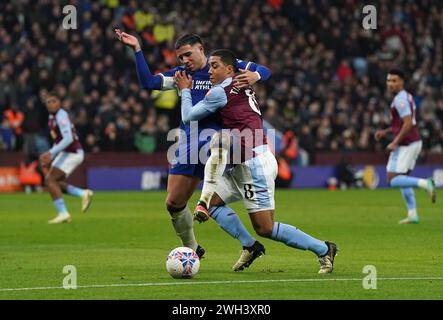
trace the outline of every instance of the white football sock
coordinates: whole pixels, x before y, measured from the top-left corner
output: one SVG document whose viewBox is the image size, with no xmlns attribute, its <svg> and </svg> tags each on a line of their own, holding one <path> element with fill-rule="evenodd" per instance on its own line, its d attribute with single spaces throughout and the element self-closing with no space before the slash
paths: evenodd
<svg viewBox="0 0 443 320">
<path fill-rule="evenodd" d="M 177 235 L 181 239 L 183 246 L 196 250 L 198 245 L 196 241 L 193 229 L 193 216 L 187 205 L 182 211 L 172 213 L 172 223 Z"/>
<path fill-rule="evenodd" d="M 211 155 L 208 160 L 205 166 L 205 173 L 204 182 L 200 199 L 202 201 L 209 207 L 210 201 L 215 191 L 217 184 L 224 172 L 226 165 L 227 161 L 228 151 L 224 149 L 220 148 L 211 149 Z"/>
<path fill-rule="evenodd" d="M 418 185 L 420 188 L 427 189 L 428 187 L 428 181 L 425 179 L 419 179 L 418 181 Z"/>
<path fill-rule="evenodd" d="M 417 210 L 415 209 L 412 209 L 408 210 L 408 217 L 409 219 L 413 219 L 417 218 Z"/>
</svg>

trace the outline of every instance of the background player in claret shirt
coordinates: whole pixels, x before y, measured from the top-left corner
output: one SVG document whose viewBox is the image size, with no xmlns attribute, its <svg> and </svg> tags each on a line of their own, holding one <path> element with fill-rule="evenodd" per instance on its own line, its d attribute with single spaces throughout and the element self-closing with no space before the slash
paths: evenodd
<svg viewBox="0 0 443 320">
<path fill-rule="evenodd" d="M 48 173 L 45 178 L 45 184 L 49 191 L 58 214 L 54 219 L 48 221 L 49 224 L 56 224 L 71 221 L 71 217 L 66 207 L 62 196 L 62 192 L 74 196 L 82 198 L 82 212 L 86 212 L 92 200 L 93 192 L 88 189 L 83 189 L 67 184 L 65 180 L 83 161 L 84 157 L 84 153 L 79 141 L 74 127 L 70 120 L 67 112 L 61 108 L 61 100 L 53 93 L 49 93 L 46 98 L 46 103 L 49 114 L 49 120 L 48 124 L 54 144 L 50 150 L 40 155 L 40 162 L 45 166 L 51 165 Z"/>
<path fill-rule="evenodd" d="M 115 32 L 119 40 L 133 49 L 135 53 L 137 71 L 140 83 L 143 88 L 150 89 L 164 90 L 175 89 L 174 74 L 178 71 L 184 71 L 193 76 L 194 84 L 190 91 L 192 104 L 196 104 L 203 99 L 211 86 L 209 79 L 208 66 L 201 38 L 197 35 L 193 34 L 184 35 L 177 40 L 175 46 L 176 54 L 180 62 L 184 65 L 156 75 L 152 75 L 144 58 L 139 42 L 135 37 L 124 32 L 117 28 Z M 169 172 L 167 191 L 166 207 L 172 218 L 173 226 L 177 234 L 181 239 L 184 246 L 194 249 L 200 257 L 204 254 L 204 249 L 197 244 L 193 229 L 193 217 L 188 207 L 187 203 L 200 181 L 204 176 L 204 164 L 199 162 L 198 164 L 190 164 L 191 143 L 196 143 L 195 151 L 199 153 L 201 149 L 209 142 L 208 139 L 195 141 L 190 135 L 190 126 L 181 122 L 181 129 L 186 133 L 185 146 L 179 146 L 179 150 L 186 150 L 185 154 L 180 154 L 177 158 L 179 162 L 172 167 Z M 243 247 L 251 248 L 253 247 L 261 250 L 262 246 L 257 247 L 257 241 L 253 238 L 242 224 L 238 216 L 234 214 L 233 210 L 226 206 L 219 209 L 219 214 L 213 217 L 221 228 L 239 241 Z M 236 65 L 243 71 L 235 80 L 239 86 L 249 86 L 260 80 L 269 79 L 270 73 L 266 67 L 250 62 L 238 60 Z M 212 114 L 198 122 L 198 132 L 210 128 L 217 130 L 221 128 L 219 119 Z"/>
<path fill-rule="evenodd" d="M 390 107 L 392 120 L 391 127 L 386 129 L 377 131 L 374 137 L 378 140 L 391 133 L 394 135 L 394 139 L 386 148 L 390 155 L 387 167 L 387 179 L 391 187 L 399 187 L 408 211 L 408 216 L 404 219 L 398 222 L 402 224 L 415 223 L 419 223 L 419 217 L 417 213 L 415 196 L 413 188 L 418 187 L 426 190 L 429 194 L 433 203 L 436 201 L 436 194 L 434 181 L 430 178 L 424 179 L 408 176 L 415 166 L 416 161 L 422 148 L 422 143 L 417 124 L 416 117 L 416 107 L 412 95 L 404 89 L 405 79 L 405 75 L 401 70 L 393 69 L 387 74 L 387 86 L 388 90 L 394 97 Z"/>
<path fill-rule="evenodd" d="M 205 172 L 212 174 L 210 179 L 205 178 L 204 184 L 213 184 L 211 191 L 204 187 L 196 212 L 205 214 L 205 208 L 210 200 L 209 215 L 217 215 L 219 206 L 242 199 L 247 210 L 254 228 L 258 235 L 278 241 L 294 248 L 311 251 L 319 257 L 320 267 L 319 273 L 329 273 L 333 271 L 333 264 L 337 249 L 334 243 L 319 240 L 290 225 L 274 221 L 274 207 L 275 179 L 277 175 L 277 161 L 266 143 L 260 110 L 252 88 L 236 89 L 233 79 L 236 69 L 236 57 L 230 50 L 221 49 L 213 52 L 209 58 L 209 75 L 213 86 L 202 101 L 193 106 L 190 91 L 193 78 L 182 71 L 177 71 L 176 78 L 177 86 L 181 89 L 182 109 L 182 119 L 186 122 L 202 119 L 212 113 L 219 112 L 222 120 L 223 129 L 230 129 L 233 141 L 239 143 L 242 155 L 240 164 L 234 164 L 233 168 L 222 175 L 226 161 L 229 145 L 223 136 L 216 142 L 211 144 L 211 157 L 207 160 Z M 232 269 L 239 271 L 249 266 L 256 256 L 247 250 L 243 250 L 241 258 Z M 245 130 L 256 133 L 249 140 L 241 138 Z M 218 161 L 211 159 L 214 155 L 224 160 Z M 218 165 L 221 169 L 215 169 Z"/>
</svg>

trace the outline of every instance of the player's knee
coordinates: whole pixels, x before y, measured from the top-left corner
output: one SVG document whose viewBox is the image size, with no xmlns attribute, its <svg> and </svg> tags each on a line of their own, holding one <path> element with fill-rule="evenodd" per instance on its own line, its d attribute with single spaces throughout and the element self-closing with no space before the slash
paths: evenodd
<svg viewBox="0 0 443 320">
<path fill-rule="evenodd" d="M 387 178 L 387 182 L 389 186 L 393 186 L 391 184 L 392 180 L 395 176 L 396 175 L 388 175 Z"/>
<path fill-rule="evenodd" d="M 213 197 L 211 199 L 210 203 L 210 207 L 214 207 L 223 206 L 226 204 L 224 202 L 217 193 L 214 193 Z"/>
<path fill-rule="evenodd" d="M 273 226 L 270 226 L 265 225 L 261 226 L 256 226 L 255 229 L 256 232 L 259 236 L 267 238 L 271 238 L 273 229 Z"/>
<path fill-rule="evenodd" d="M 178 203 L 180 202 L 175 201 L 172 199 L 167 198 L 165 202 L 165 205 L 168 212 L 172 215 L 172 214 L 183 210 L 186 206 L 186 204 Z"/>
<path fill-rule="evenodd" d="M 46 186 L 48 186 L 55 183 L 56 181 L 51 175 L 47 175 L 46 177 L 45 175 L 44 184 Z"/>
</svg>

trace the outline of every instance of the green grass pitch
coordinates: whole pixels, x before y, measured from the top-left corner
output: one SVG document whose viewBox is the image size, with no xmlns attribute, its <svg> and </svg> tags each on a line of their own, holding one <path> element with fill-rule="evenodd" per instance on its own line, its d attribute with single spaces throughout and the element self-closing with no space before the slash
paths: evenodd
<svg viewBox="0 0 443 320">
<path fill-rule="evenodd" d="M 165 259 L 170 250 L 180 245 L 171 225 L 169 216 L 164 209 L 165 192 L 97 192 L 90 209 L 86 214 L 80 214 L 80 202 L 79 198 L 65 197 L 68 208 L 73 218 L 72 224 L 48 225 L 46 221 L 56 215 L 48 194 L 0 194 L 0 299 L 219 299 L 265 299 L 443 299 L 443 213 L 441 201 L 433 205 L 422 190 L 416 190 L 417 201 L 421 222 L 417 225 L 398 225 L 397 221 L 404 217 L 406 211 L 399 190 L 371 190 L 333 191 L 308 190 L 276 191 L 276 221 L 289 223 L 318 238 L 335 241 L 340 250 L 336 260 L 334 274 L 318 275 L 318 261 L 312 253 L 293 249 L 282 244 L 266 239 L 259 239 L 266 246 L 267 254 L 246 270 L 237 274 L 230 269 L 239 256 L 240 244 L 220 229 L 212 220 L 194 227 L 199 242 L 207 251 L 197 276 L 190 280 L 173 280 L 165 270 Z M 77 272 L 77 290 L 62 289 L 65 265 L 75 265 Z M 377 289 L 363 289 L 363 280 L 366 275 L 362 272 L 365 265 L 375 265 L 377 273 Z M 240 202 L 230 206 L 238 212 L 246 227 L 252 232 L 252 226 Z M 195 195 L 190 203 L 195 204 Z"/>
</svg>

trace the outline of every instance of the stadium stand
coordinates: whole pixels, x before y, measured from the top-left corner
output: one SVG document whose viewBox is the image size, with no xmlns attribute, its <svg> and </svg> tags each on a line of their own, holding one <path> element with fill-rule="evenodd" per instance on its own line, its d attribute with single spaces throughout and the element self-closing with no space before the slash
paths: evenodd
<svg viewBox="0 0 443 320">
<path fill-rule="evenodd" d="M 240 57 L 264 64 L 272 70 L 270 81 L 256 85 L 266 122 L 283 133 L 290 131 L 295 133 L 299 149 L 308 152 L 311 164 L 317 151 L 381 151 L 387 141 L 375 142 L 372 134 L 378 129 L 389 125 L 388 98 L 385 88 L 385 74 L 391 67 L 402 67 L 409 76 L 408 87 L 414 94 L 419 109 L 420 129 L 424 142 L 424 151 L 428 153 L 443 153 L 443 63 L 441 30 L 443 26 L 443 9 L 439 1 L 375 1 L 378 9 L 378 31 L 364 30 L 361 25 L 363 1 L 338 1 L 332 6 L 328 1 L 298 0 L 274 1 L 241 1 L 225 0 L 181 2 L 177 1 L 74 1 L 79 19 L 77 31 L 61 29 L 63 14 L 59 1 L 41 0 L 0 2 L 0 149 L 39 153 L 46 148 L 47 113 L 42 100 L 48 90 L 53 89 L 64 98 L 63 107 L 71 113 L 86 151 L 92 153 L 103 151 L 138 151 L 146 153 L 166 150 L 168 146 L 164 133 L 178 125 L 180 118 L 177 96 L 169 94 L 164 95 L 139 90 L 132 53 L 114 38 L 113 25 L 120 25 L 126 31 L 139 36 L 147 60 L 153 71 L 163 70 L 176 64 L 172 45 L 177 36 L 189 32 L 201 35 L 208 50 L 223 47 L 232 49 Z M 11 121 L 15 112 L 25 116 L 19 127 Z"/>
</svg>

